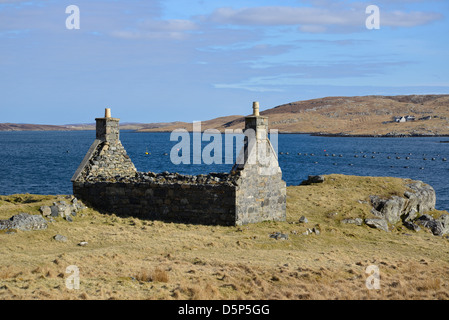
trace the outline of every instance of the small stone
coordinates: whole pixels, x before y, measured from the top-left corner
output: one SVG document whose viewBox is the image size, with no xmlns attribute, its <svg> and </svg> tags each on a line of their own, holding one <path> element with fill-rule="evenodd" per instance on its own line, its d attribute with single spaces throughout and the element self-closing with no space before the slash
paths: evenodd
<svg viewBox="0 0 449 320">
<path fill-rule="evenodd" d="M 81 246 L 85 246 L 89 243 L 86 241 L 82 241 L 77 245 Z"/>
<path fill-rule="evenodd" d="M 300 185 L 310 185 L 316 183 L 323 183 L 325 181 L 325 177 L 321 175 L 309 175 L 307 180 L 302 181 Z"/>
<path fill-rule="evenodd" d="M 58 217 L 59 215 L 59 210 L 57 206 L 55 205 L 54 205 L 50 207 L 51 211 L 51 216 L 54 217 Z"/>
<path fill-rule="evenodd" d="M 271 234 L 270 233 L 270 238 L 273 238 L 277 240 L 286 240 L 288 239 L 288 235 L 286 234 L 284 234 L 280 232 L 275 232 Z"/>
<path fill-rule="evenodd" d="M 436 236 L 442 236 L 447 233 L 448 230 L 445 228 L 444 227 L 441 221 L 434 220 L 434 224 L 431 229 L 432 233 Z"/>
<path fill-rule="evenodd" d="M 410 221 L 406 221 L 403 223 L 406 228 L 417 232 L 422 229 L 418 226 L 418 225 Z"/>
<path fill-rule="evenodd" d="M 288 240 L 288 235 L 286 234 L 281 233 L 278 238 L 278 239 L 283 240 Z"/>
<path fill-rule="evenodd" d="M 73 220 L 71 216 L 70 215 L 66 215 L 68 216 L 65 216 L 65 220 L 69 222 L 73 222 Z"/>
<path fill-rule="evenodd" d="M 319 229 L 314 227 L 312 230 L 316 235 L 319 235 L 320 234 L 320 230 Z"/>
<path fill-rule="evenodd" d="M 70 215 L 71 215 L 71 211 L 72 211 L 70 207 L 70 206 L 61 205 L 60 207 L 59 205 L 59 213 L 61 217 L 66 217 Z"/>
<path fill-rule="evenodd" d="M 373 228 L 376 228 L 384 231 L 389 232 L 388 225 L 387 221 L 383 219 L 365 219 L 365 223 L 369 226 Z"/>
<path fill-rule="evenodd" d="M 66 242 L 67 241 L 67 237 L 62 235 L 58 235 L 60 234 L 54 236 L 54 240 L 62 242 Z"/>
<path fill-rule="evenodd" d="M 440 221 L 442 223 L 443 227 L 448 228 L 449 226 L 449 215 L 445 214 L 442 214 L 438 219 L 437 217 L 436 221 Z"/>
<path fill-rule="evenodd" d="M 332 213 L 328 213 L 327 216 L 329 218 L 335 218 L 338 214 L 338 212 L 330 212 Z"/>
<path fill-rule="evenodd" d="M 40 209 L 41 214 L 45 217 L 50 216 L 52 212 L 50 207 L 48 206 L 41 206 Z"/>
<path fill-rule="evenodd" d="M 439 233 L 444 230 L 442 222 L 436 220 L 431 216 L 427 214 L 424 214 L 415 221 L 416 223 L 417 224 L 429 229 L 431 229 L 434 234 Z"/>
<path fill-rule="evenodd" d="M 274 275 L 271 279 L 273 281 L 279 281 L 280 279 L 280 278 Z"/>
<path fill-rule="evenodd" d="M 417 219 L 419 221 L 433 221 L 434 219 L 433 217 L 427 214 L 424 214 Z"/>
<path fill-rule="evenodd" d="M 363 222 L 364 221 L 360 218 L 349 218 L 341 220 L 341 223 L 348 224 L 357 224 L 355 225 L 361 226 Z"/>
<path fill-rule="evenodd" d="M 299 220 L 300 223 L 308 223 L 308 219 L 304 216 L 301 216 Z"/>
<path fill-rule="evenodd" d="M 408 213 L 404 215 L 404 220 L 407 221 L 412 221 L 416 219 L 418 215 L 419 214 L 415 208 L 412 208 Z"/>
</svg>

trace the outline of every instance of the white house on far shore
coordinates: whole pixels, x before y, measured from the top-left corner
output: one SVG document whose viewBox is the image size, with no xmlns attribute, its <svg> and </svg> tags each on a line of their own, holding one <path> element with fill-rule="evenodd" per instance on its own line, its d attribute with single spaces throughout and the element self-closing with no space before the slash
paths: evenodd
<svg viewBox="0 0 449 320">
<path fill-rule="evenodd" d="M 415 116 L 406 115 L 408 116 L 404 116 L 394 117 L 394 121 L 397 122 L 403 123 L 404 122 L 411 121 L 415 121 Z"/>
</svg>

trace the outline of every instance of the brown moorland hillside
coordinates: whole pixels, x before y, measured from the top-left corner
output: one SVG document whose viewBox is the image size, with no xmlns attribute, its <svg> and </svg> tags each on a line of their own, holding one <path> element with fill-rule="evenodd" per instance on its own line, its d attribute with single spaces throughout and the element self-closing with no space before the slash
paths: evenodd
<svg viewBox="0 0 449 320">
<path fill-rule="evenodd" d="M 449 95 L 402 95 L 400 96 L 370 96 L 348 97 L 329 97 L 289 103 L 262 111 L 260 115 L 269 116 L 270 128 L 277 129 L 282 133 L 304 133 L 342 135 L 358 135 L 419 136 L 449 135 Z M 244 116 L 229 116 L 202 122 L 202 130 L 213 128 L 223 131 L 227 129 L 244 129 Z M 141 132 L 171 131 L 180 128 L 191 130 L 192 124 L 182 123 L 174 123 L 166 126 L 137 130 Z M 413 116 L 416 120 L 403 123 L 394 122 L 394 117 L 407 116 Z"/>
<path fill-rule="evenodd" d="M 223 132 L 227 128 L 227 124 L 236 122 L 240 125 L 236 128 L 243 128 L 244 116 L 238 115 L 232 115 L 217 118 L 205 121 L 201 121 L 201 130 L 203 131 L 209 129 L 217 129 Z M 190 132 L 193 131 L 193 123 L 183 122 L 175 122 L 171 123 L 165 123 L 162 125 L 155 124 L 151 124 L 145 125 L 145 128 L 137 130 L 139 132 L 170 132 L 177 129 L 184 129 Z"/>
<path fill-rule="evenodd" d="M 262 111 L 261 115 L 269 117 L 269 124 L 271 129 L 278 129 L 280 133 L 302 133 L 332 135 L 365 136 L 445 136 L 449 135 L 449 94 L 447 95 L 414 95 L 380 96 L 330 97 L 293 102 L 281 105 Z M 176 129 L 184 129 L 188 131 L 193 131 L 193 123 L 176 121 L 174 122 L 152 123 L 130 123 L 122 122 L 120 126 L 122 130 L 134 130 L 138 132 L 170 132 Z M 24 124 L 0 123 L 0 131 L 41 130 L 95 130 L 95 124 L 77 124 L 60 126 Z M 244 129 L 244 115 L 229 115 L 201 122 L 201 130 L 216 129 L 223 132 L 227 129 Z M 394 117 L 411 116 L 416 120 L 401 123 L 395 122 Z M 126 116 L 122 116 L 122 120 L 126 120 Z"/>
<path fill-rule="evenodd" d="M 4 123 L 0 123 L 0 131 L 65 131 L 69 130 L 69 129 L 63 126 L 51 125 L 42 125 L 26 124 Z"/>
</svg>

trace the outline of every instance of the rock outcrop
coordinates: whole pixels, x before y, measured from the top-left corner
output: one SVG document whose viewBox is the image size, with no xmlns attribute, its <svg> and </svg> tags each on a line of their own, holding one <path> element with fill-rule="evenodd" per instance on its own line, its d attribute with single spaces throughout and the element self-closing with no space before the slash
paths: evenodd
<svg viewBox="0 0 449 320">
<path fill-rule="evenodd" d="M 384 219 L 391 224 L 395 224 L 401 221 L 412 221 L 418 217 L 418 215 L 435 209 L 436 199 L 436 195 L 434 190 L 431 186 L 426 184 L 421 181 L 414 181 L 406 186 L 411 190 L 405 192 L 403 197 L 393 196 L 387 199 L 383 199 L 378 196 L 371 196 L 370 199 L 373 207 L 372 212 L 377 217 Z"/>
<path fill-rule="evenodd" d="M 406 185 L 408 190 L 404 192 L 403 196 L 392 196 L 386 199 L 376 195 L 370 195 L 370 203 L 372 206 L 371 212 L 375 217 L 363 221 L 368 226 L 388 232 L 392 229 L 392 226 L 401 222 L 406 228 L 417 232 L 424 228 L 429 229 L 435 236 L 442 236 L 449 233 L 449 215 L 445 214 L 436 219 L 426 213 L 435 210 L 436 199 L 436 195 L 434 190 L 431 186 L 420 181 L 412 181 Z M 345 224 L 351 224 L 362 225 L 362 218 L 349 218 L 340 221 Z"/>
<path fill-rule="evenodd" d="M 376 228 L 384 231 L 389 232 L 389 227 L 388 222 L 384 219 L 378 218 L 374 218 L 376 219 L 365 219 L 365 224 L 373 228 Z"/>
<path fill-rule="evenodd" d="M 73 198 L 70 205 L 65 201 L 54 202 L 52 206 L 41 206 L 40 211 L 44 217 L 59 217 L 66 218 L 67 221 L 72 216 L 76 216 L 77 212 L 86 208 L 84 204 L 76 198 Z"/>
<path fill-rule="evenodd" d="M 38 230 L 42 230 L 47 228 L 47 221 L 40 215 L 31 215 L 27 213 L 20 213 L 13 216 L 9 219 L 5 220 L 0 220 L 0 230 L 8 230 L 12 229 L 25 231 Z"/>
<path fill-rule="evenodd" d="M 435 219 L 431 216 L 426 214 L 424 214 L 416 220 L 416 224 L 424 227 L 430 229 L 433 234 L 437 236 L 442 236 L 448 233 L 449 233 L 449 216 L 445 214 L 441 215 L 439 218 Z"/>
<path fill-rule="evenodd" d="M 323 183 L 325 181 L 325 177 L 322 175 L 309 175 L 307 180 L 302 181 L 300 184 L 301 185 L 309 185 L 317 183 Z"/>
<path fill-rule="evenodd" d="M 71 205 L 64 201 L 54 202 L 52 206 L 41 206 L 40 209 L 41 215 L 32 215 L 28 213 L 20 213 L 8 219 L 0 220 L 0 230 L 19 230 L 23 231 L 42 230 L 47 229 L 48 223 L 54 221 L 54 217 L 61 217 L 70 222 L 73 222 L 72 218 L 80 211 L 86 208 L 84 204 L 76 198 L 72 198 Z"/>
</svg>

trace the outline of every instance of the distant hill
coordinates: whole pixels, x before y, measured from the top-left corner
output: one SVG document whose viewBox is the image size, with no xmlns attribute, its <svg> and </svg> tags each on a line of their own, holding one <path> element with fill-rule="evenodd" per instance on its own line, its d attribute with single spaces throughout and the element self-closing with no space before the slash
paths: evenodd
<svg viewBox="0 0 449 320">
<path fill-rule="evenodd" d="M 209 129 L 217 129 L 223 132 L 227 125 L 236 121 L 242 124 L 244 123 L 244 116 L 238 115 L 233 115 L 231 116 L 220 117 L 214 119 L 205 121 L 201 121 L 201 130 L 203 131 Z M 173 123 L 155 124 L 149 124 L 144 128 L 137 130 L 139 132 L 170 132 L 176 129 L 184 129 L 188 131 L 193 131 L 193 123 L 181 122 L 171 122 Z"/>
<path fill-rule="evenodd" d="M 370 136 L 422 136 L 449 135 L 449 95 L 442 95 L 357 96 L 353 97 L 329 97 L 288 103 L 262 111 L 261 115 L 269 117 L 269 128 L 278 129 L 280 133 L 303 133 L 329 135 Z M 138 123 L 121 123 L 119 127 L 123 130 L 134 130 L 138 132 L 170 132 L 176 129 L 185 129 L 192 132 L 192 123 L 176 121 L 177 122 L 151 123 L 146 124 Z M 222 132 L 226 129 L 244 129 L 244 115 L 230 115 L 201 122 L 201 130 L 216 129 Z M 60 126 L 21 124 L 7 124 L 0 124 L 0 131 L 11 130 L 95 130 L 95 124 L 77 124 Z M 404 117 L 409 116 L 415 121 L 395 122 L 395 117 Z"/>
<path fill-rule="evenodd" d="M 307 133 L 329 135 L 351 135 L 374 136 L 378 135 L 397 136 L 420 136 L 449 135 L 449 95 L 403 95 L 399 96 L 369 96 L 347 97 L 331 97 L 293 102 L 262 111 L 261 115 L 269 117 L 269 128 L 278 129 L 280 133 Z M 213 128 L 223 131 L 227 129 L 244 129 L 244 116 L 229 116 L 202 122 L 202 129 Z M 191 129 L 192 124 L 178 123 L 166 126 L 137 130 L 143 132 L 171 131 L 177 128 Z M 402 123 L 395 122 L 395 117 L 412 116 L 415 120 Z"/>
<path fill-rule="evenodd" d="M 45 125 L 27 124 L 5 123 L 0 123 L 0 131 L 69 131 L 92 130 L 96 130 L 96 123 L 82 124 L 55 125 Z M 178 123 L 176 122 L 164 124 L 164 123 L 147 124 L 135 123 L 121 123 L 119 127 L 123 130 L 137 130 L 147 128 L 161 128 L 165 125 L 170 125 Z"/>
<path fill-rule="evenodd" d="M 391 136 L 414 135 L 449 135 L 449 95 L 409 95 L 407 96 L 375 96 L 353 97 L 333 97 L 295 102 L 279 106 L 261 113 L 269 117 L 271 128 L 277 128 L 283 132 L 301 132 L 346 135 L 387 135 Z M 402 123 L 395 122 L 395 117 L 413 116 L 415 120 Z"/>
<path fill-rule="evenodd" d="M 4 123 L 0 123 L 0 131 L 66 131 L 71 130 L 64 126 L 50 125 L 44 125 L 26 124 Z"/>
</svg>

